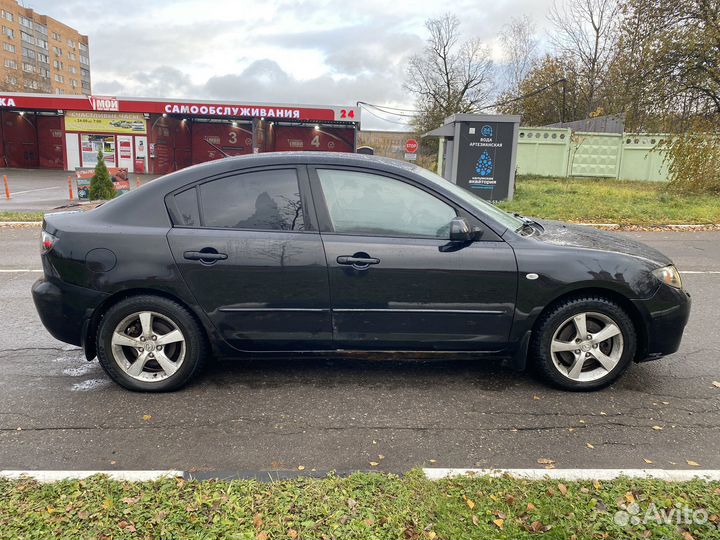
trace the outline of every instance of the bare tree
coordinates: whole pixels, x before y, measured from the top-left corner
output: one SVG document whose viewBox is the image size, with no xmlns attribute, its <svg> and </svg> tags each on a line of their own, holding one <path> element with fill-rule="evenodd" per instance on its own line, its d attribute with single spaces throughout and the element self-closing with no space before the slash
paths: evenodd
<svg viewBox="0 0 720 540">
<path fill-rule="evenodd" d="M 558 54 L 571 60 L 576 65 L 588 116 L 596 107 L 596 97 L 599 89 L 603 82 L 616 49 L 620 19 L 620 6 L 618 0 L 564 0 L 560 5 L 556 0 L 548 16 L 555 29 L 550 38 Z"/>
<path fill-rule="evenodd" d="M 535 26 L 527 15 L 518 18 L 514 17 L 501 29 L 500 40 L 507 62 L 504 71 L 505 90 L 515 95 L 521 83 L 529 74 L 538 61 L 538 41 L 535 35 Z"/>
<path fill-rule="evenodd" d="M 416 96 L 420 113 L 415 120 L 416 125 L 420 131 L 437 127 L 444 117 L 457 113 L 470 112 L 477 109 L 480 105 L 486 103 L 492 92 L 493 74 L 493 67 L 488 48 L 476 38 L 461 42 L 459 32 L 460 21 L 454 14 L 446 14 L 439 18 L 426 20 L 425 25 L 429 33 L 427 44 L 423 52 L 410 58 L 407 73 L 405 88 Z"/>
</svg>

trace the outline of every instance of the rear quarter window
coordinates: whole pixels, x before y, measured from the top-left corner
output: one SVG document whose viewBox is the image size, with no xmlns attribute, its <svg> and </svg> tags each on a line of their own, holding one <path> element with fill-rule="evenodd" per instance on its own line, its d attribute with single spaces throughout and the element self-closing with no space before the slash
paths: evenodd
<svg viewBox="0 0 720 540">
<path fill-rule="evenodd" d="M 178 212 L 178 217 L 181 221 L 177 225 L 192 227 L 199 227 L 201 226 L 199 214 L 199 209 L 196 188 L 193 187 L 174 196 L 175 202 Z"/>
</svg>

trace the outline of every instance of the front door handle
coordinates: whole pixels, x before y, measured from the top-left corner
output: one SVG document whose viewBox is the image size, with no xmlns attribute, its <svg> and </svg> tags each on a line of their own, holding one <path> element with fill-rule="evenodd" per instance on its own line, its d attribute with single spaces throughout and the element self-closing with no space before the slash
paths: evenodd
<svg viewBox="0 0 720 540">
<path fill-rule="evenodd" d="M 183 255 L 186 260 L 197 260 L 206 264 L 211 264 L 219 260 L 224 260 L 228 258 L 227 254 L 218 252 L 213 248 L 204 248 L 199 251 L 185 251 Z"/>
<path fill-rule="evenodd" d="M 351 256 L 338 256 L 336 260 L 338 264 L 343 265 L 349 265 L 356 269 L 367 269 L 371 265 L 375 265 L 380 263 L 380 259 L 371 257 L 366 254 L 362 253 L 363 254 L 358 253 Z"/>
</svg>

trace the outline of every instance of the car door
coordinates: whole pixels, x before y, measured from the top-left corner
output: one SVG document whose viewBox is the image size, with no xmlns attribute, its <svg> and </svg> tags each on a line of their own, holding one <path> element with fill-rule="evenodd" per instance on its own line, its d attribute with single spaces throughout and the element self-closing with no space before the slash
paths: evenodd
<svg viewBox="0 0 720 540">
<path fill-rule="evenodd" d="M 237 349 L 250 351 L 320 349 L 330 348 L 332 338 L 327 270 L 321 239 L 313 218 L 312 203 L 306 193 L 308 189 L 306 168 L 284 167 L 233 173 L 206 181 L 165 197 L 175 224 L 167 236 L 176 263 L 191 292 L 226 341 Z"/>
<path fill-rule="evenodd" d="M 362 349 L 462 350 L 493 351 L 501 349 L 507 342 L 512 322 L 516 296 L 517 268 L 513 249 L 486 227 L 481 241 L 459 246 L 449 244 L 449 222 L 459 214 L 480 228 L 483 224 L 446 199 L 410 179 L 369 170 L 319 166 L 309 168 L 312 188 L 328 265 L 334 339 L 336 347 Z"/>
</svg>

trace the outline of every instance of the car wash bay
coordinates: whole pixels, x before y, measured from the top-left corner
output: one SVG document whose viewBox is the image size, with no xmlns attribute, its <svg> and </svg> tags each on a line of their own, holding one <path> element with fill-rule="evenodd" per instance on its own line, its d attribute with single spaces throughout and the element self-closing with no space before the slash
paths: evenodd
<svg viewBox="0 0 720 540">
<path fill-rule="evenodd" d="M 18 168 L 41 168 L 65 170 L 96 166 L 98 150 L 102 150 L 108 166 L 126 168 L 130 174 L 163 174 L 195 164 L 225 157 L 256 152 L 313 150 L 320 151 L 353 152 L 356 144 L 357 122 L 273 119 L 240 117 L 228 118 L 160 113 L 72 110 L 36 110 L 17 108 L 0 110 L 0 166 Z M 317 109 L 331 118 L 333 110 Z"/>
</svg>

